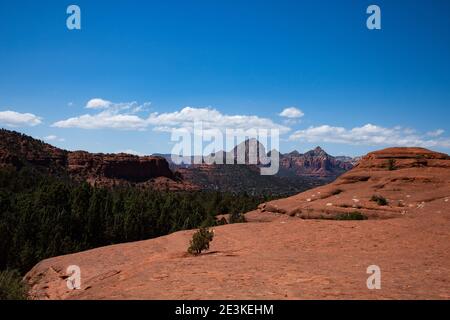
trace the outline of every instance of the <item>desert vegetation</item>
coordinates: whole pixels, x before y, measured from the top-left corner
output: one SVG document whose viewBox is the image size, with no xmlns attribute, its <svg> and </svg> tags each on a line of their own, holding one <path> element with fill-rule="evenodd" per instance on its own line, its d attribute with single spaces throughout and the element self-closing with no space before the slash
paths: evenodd
<svg viewBox="0 0 450 320">
<path fill-rule="evenodd" d="M 384 206 L 388 205 L 388 203 L 387 199 L 382 196 L 378 195 L 374 195 L 371 197 L 371 201 L 375 202 L 380 206 Z"/>
<path fill-rule="evenodd" d="M 86 183 L 80 183 L 35 172 L 27 167 L 19 171 L 0 169 L 0 270 L 15 269 L 22 274 L 30 269 L 38 262 L 46 258 L 76 252 L 107 245 L 153 238 L 181 230 L 194 229 L 202 226 L 211 227 L 217 225 L 215 215 L 232 214 L 254 210 L 260 202 L 269 201 L 270 197 L 251 196 L 245 193 L 236 194 L 206 191 L 200 192 L 169 192 L 139 189 L 130 187 L 104 188 L 93 187 Z"/>
<path fill-rule="evenodd" d="M 201 227 L 196 233 L 195 232 L 191 241 L 190 240 L 190 245 L 187 252 L 193 255 L 197 255 L 201 254 L 202 251 L 207 250 L 209 249 L 209 245 L 212 240 L 213 240 L 214 236 L 214 232 L 209 230 L 208 228 Z"/>
<path fill-rule="evenodd" d="M 25 300 L 27 296 L 27 290 L 26 286 L 22 280 L 21 274 L 17 271 L 7 270 L 3 270 L 5 271 L 0 271 L 0 300 Z"/>
<path fill-rule="evenodd" d="M 388 162 L 387 167 L 388 165 L 388 170 L 391 171 L 396 170 L 396 163 L 395 159 L 389 159 Z"/>
<path fill-rule="evenodd" d="M 230 214 L 229 219 L 229 223 L 233 224 L 234 223 L 245 223 L 246 221 L 246 219 L 244 213 L 238 212 L 234 212 Z"/>
<path fill-rule="evenodd" d="M 356 211 L 349 213 L 345 213 L 339 214 L 336 216 L 335 216 L 334 220 L 365 220 L 369 219 L 363 214 L 357 211 Z"/>
</svg>

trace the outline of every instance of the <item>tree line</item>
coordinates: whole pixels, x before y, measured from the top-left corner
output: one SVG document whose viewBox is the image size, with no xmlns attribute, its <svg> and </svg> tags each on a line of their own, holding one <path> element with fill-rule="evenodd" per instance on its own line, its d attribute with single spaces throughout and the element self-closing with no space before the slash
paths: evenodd
<svg viewBox="0 0 450 320">
<path fill-rule="evenodd" d="M 213 226 L 216 222 L 215 216 L 221 214 L 246 212 L 255 209 L 259 203 L 269 200 L 272 196 L 253 196 L 243 193 L 238 194 L 215 192 L 167 192 L 141 189 L 130 187 L 117 187 L 113 189 L 94 187 L 86 183 L 76 183 L 68 179 L 58 178 L 33 171 L 30 167 L 18 171 L 1 168 L 0 173 L 0 270 L 9 269 L 19 270 L 23 274 L 41 260 L 49 257 L 81 251 L 96 247 L 132 241 L 148 239 L 168 234 L 179 230 L 192 229 L 201 226 Z"/>
</svg>

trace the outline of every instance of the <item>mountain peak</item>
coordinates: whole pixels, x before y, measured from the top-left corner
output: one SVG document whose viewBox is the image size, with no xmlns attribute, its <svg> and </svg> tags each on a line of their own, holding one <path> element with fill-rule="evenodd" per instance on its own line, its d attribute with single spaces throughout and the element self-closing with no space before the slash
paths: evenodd
<svg viewBox="0 0 450 320">
<path fill-rule="evenodd" d="M 249 138 L 235 146 L 235 148 L 239 148 L 237 147 L 245 145 L 246 149 L 247 148 L 250 146 L 258 146 L 260 148 L 265 148 L 264 146 L 258 139 L 254 138 Z"/>
<path fill-rule="evenodd" d="M 295 150 L 291 152 L 287 155 L 293 156 L 297 156 L 302 155 L 296 150 Z"/>
<path fill-rule="evenodd" d="M 316 147 L 316 148 L 307 152 L 306 155 L 313 156 L 329 156 L 328 153 L 319 146 Z"/>
<path fill-rule="evenodd" d="M 313 150 L 316 152 L 326 152 L 319 146 L 318 146 Z"/>
</svg>

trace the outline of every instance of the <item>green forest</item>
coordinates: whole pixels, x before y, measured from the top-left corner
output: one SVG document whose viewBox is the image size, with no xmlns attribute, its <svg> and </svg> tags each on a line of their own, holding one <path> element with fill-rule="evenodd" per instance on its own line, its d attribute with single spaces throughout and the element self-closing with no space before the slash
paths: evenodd
<svg viewBox="0 0 450 320">
<path fill-rule="evenodd" d="M 71 253 L 107 245 L 153 238 L 181 230 L 216 225 L 215 215 L 230 213 L 236 214 L 253 210 L 262 202 L 269 200 L 270 196 L 250 196 L 244 193 L 240 194 L 213 192 L 166 192 L 140 189 L 131 187 L 118 187 L 112 189 L 93 187 L 86 183 L 77 183 L 70 180 L 41 173 L 27 167 L 17 171 L 4 168 L 0 170 L 0 270 L 16 270 L 23 274 L 31 269 L 37 262 L 49 257 Z"/>
</svg>

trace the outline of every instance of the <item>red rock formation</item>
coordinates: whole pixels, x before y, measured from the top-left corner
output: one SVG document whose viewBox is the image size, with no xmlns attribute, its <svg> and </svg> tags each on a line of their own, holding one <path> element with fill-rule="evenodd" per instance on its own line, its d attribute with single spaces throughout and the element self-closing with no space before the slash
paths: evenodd
<svg viewBox="0 0 450 320">
<path fill-rule="evenodd" d="M 351 213 L 357 211 L 371 218 L 388 218 L 405 215 L 413 208 L 421 206 L 423 201 L 436 198 L 450 196 L 450 159 L 448 155 L 420 148 L 390 148 L 370 153 L 361 159 L 355 168 L 344 174 L 332 183 L 322 187 L 316 188 L 289 198 L 277 200 L 261 205 L 260 209 L 264 211 L 280 213 L 306 218 L 333 218 L 341 214 Z M 372 200 L 372 196 L 381 196 L 387 199 L 388 205 L 380 206 Z"/>
<path fill-rule="evenodd" d="M 353 167 L 351 163 L 338 160 L 328 154 L 318 146 L 317 148 L 308 152 L 301 154 L 296 151 L 286 154 L 280 155 L 280 174 L 290 176 L 290 175 L 301 176 L 335 177 L 349 170 Z"/>
<path fill-rule="evenodd" d="M 0 132 L 0 165 L 11 165 L 17 168 L 19 168 L 28 163 L 32 165 L 47 167 L 52 172 L 57 171 L 67 165 L 67 151 L 59 149 L 43 142 L 17 132 L 1 129 Z"/>
<path fill-rule="evenodd" d="M 93 184 L 108 186 L 119 184 L 138 183 L 151 188 L 153 184 L 158 187 L 168 186 L 170 190 L 173 189 L 177 190 L 184 189 L 190 190 L 194 187 L 189 184 L 183 184 L 171 171 L 167 162 L 164 158 L 152 156 L 140 157 L 128 154 L 94 154 L 83 151 L 71 152 L 59 149 L 43 142 L 19 133 L 2 129 L 0 133 L 0 165 L 18 168 L 28 165 L 50 173 L 66 174 L 78 181 L 87 181 Z M 166 178 L 162 180 L 155 181 L 159 178 Z"/>
<path fill-rule="evenodd" d="M 93 154 L 81 151 L 68 153 L 68 172 L 75 177 L 82 177 L 89 180 L 93 178 L 98 178 L 119 179 L 134 182 L 144 182 L 157 177 L 165 177 L 171 179 L 175 178 L 168 165 L 167 161 L 163 158 L 150 156 L 140 157 L 124 153 L 116 154 Z"/>
<path fill-rule="evenodd" d="M 39 299 L 286 299 L 450 299 L 450 160 L 448 156 L 417 148 L 395 148 L 369 154 L 359 165 L 331 184 L 302 193 L 292 197 L 263 204 L 260 209 L 246 214 L 248 223 L 226 225 L 215 228 L 215 236 L 209 253 L 195 257 L 188 255 L 186 251 L 194 231 L 183 231 L 151 240 L 110 246 L 45 260 L 36 265 L 25 277 L 31 288 L 31 298 Z M 78 265 L 83 272 L 81 290 L 67 290 L 67 267 L 71 265 Z M 367 289 L 367 268 L 372 265 L 380 266 L 382 274 L 382 290 Z M 392 218 L 361 221 L 341 221 L 329 220 L 334 214 L 356 211 L 360 211 L 372 218 Z M 382 207 L 370 200 L 373 194 L 385 196 L 389 204 Z M 395 159 L 397 167 L 389 169 L 385 165 L 388 159 Z M 426 165 L 417 166 L 418 159 L 427 161 Z"/>
<path fill-rule="evenodd" d="M 431 151 L 423 148 L 390 148 L 374 152 L 373 152 L 362 158 L 362 159 L 357 166 L 361 169 L 363 168 L 370 169 L 398 169 L 420 167 L 433 167 L 450 165 L 450 161 L 441 161 L 444 160 L 449 160 L 450 158 L 448 155 Z"/>
</svg>

